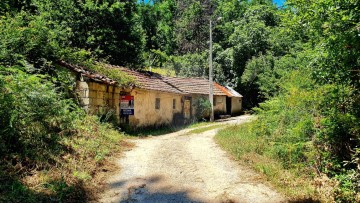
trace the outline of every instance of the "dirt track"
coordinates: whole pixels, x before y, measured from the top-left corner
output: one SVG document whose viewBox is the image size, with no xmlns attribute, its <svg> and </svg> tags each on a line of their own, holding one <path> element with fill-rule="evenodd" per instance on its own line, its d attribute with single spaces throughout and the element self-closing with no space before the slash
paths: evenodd
<svg viewBox="0 0 360 203">
<path fill-rule="evenodd" d="M 133 140 L 135 147 L 130 151 L 126 152 L 124 156 L 118 162 L 121 168 L 121 172 L 109 180 L 110 189 L 103 196 L 100 202 L 217 202 L 287 202 L 283 197 L 266 185 L 262 183 L 258 175 L 251 170 L 244 166 L 240 166 L 229 158 L 225 152 L 214 142 L 213 138 L 216 133 L 216 129 L 199 134 L 184 135 L 190 130 L 184 130 L 178 132 L 156 137 Z M 224 121 L 224 124 L 234 124 L 248 121 L 252 117 L 246 116 L 241 116 L 229 121 Z"/>
</svg>

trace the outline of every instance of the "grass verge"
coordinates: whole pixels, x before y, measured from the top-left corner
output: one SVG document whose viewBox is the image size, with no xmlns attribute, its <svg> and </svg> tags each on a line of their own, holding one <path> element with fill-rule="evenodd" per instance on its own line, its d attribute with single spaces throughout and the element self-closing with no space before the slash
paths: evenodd
<svg viewBox="0 0 360 203">
<path fill-rule="evenodd" d="M 186 135 L 195 134 L 199 134 L 204 132 L 207 131 L 219 128 L 225 125 L 221 124 L 216 124 L 218 125 L 213 125 L 202 127 L 196 127 L 196 129 L 190 130 L 190 131 L 186 133 Z M 201 124 L 200 126 L 202 126 Z"/>
<path fill-rule="evenodd" d="M 292 150 L 290 149 L 277 149 L 282 147 L 273 142 L 269 137 L 259 137 L 253 132 L 257 129 L 253 122 L 226 128 L 219 131 L 215 138 L 221 147 L 230 153 L 236 160 L 248 165 L 265 176 L 279 192 L 283 193 L 291 201 L 303 201 L 307 202 L 328 201 L 327 193 L 331 193 L 332 187 L 325 187 L 319 188 L 320 185 L 332 185 L 326 178 L 322 179 L 314 177 L 314 168 L 299 163 L 297 166 L 288 167 L 286 163 L 276 158 L 281 151 Z M 327 181 L 328 181 L 328 184 L 322 184 Z"/>
<path fill-rule="evenodd" d="M 172 133 L 183 129 L 187 126 L 173 126 L 166 125 L 162 126 L 157 126 L 138 128 L 124 128 L 124 132 L 125 131 L 127 135 L 134 137 L 140 137 L 157 136 L 164 135 L 170 133 Z"/>
<path fill-rule="evenodd" d="M 195 128 L 199 128 L 214 124 L 213 122 L 194 122 L 192 123 L 187 125 L 177 126 L 172 125 L 154 126 L 139 128 L 133 128 L 125 127 L 124 130 L 128 136 L 139 137 L 158 136 L 163 135 L 179 131 L 181 130 Z M 192 132 L 190 133 L 200 133 L 206 131 L 208 131 L 206 130 L 197 132 L 196 129 Z M 209 130 L 214 129 L 216 128 L 210 128 Z M 215 125 L 218 127 L 221 125 Z"/>
<path fill-rule="evenodd" d="M 113 171 L 117 168 L 110 160 L 114 156 L 121 151 L 124 145 L 123 139 L 125 135 L 117 131 L 107 124 L 100 123 L 97 117 L 87 116 L 84 119 L 78 120 L 75 124 L 77 132 L 72 136 L 63 136 L 56 147 L 59 148 L 58 152 L 51 155 L 48 160 L 36 163 L 32 161 L 22 160 L 18 157 L 9 155 L 0 166 L 0 183 L 0 202 L 86 202 L 97 199 L 99 192 L 103 191 L 105 184 L 105 180 L 109 172 Z"/>
</svg>

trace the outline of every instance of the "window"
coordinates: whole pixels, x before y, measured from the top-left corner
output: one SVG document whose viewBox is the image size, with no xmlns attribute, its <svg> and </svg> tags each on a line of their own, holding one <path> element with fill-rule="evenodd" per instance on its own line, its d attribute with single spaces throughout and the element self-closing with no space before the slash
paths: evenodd
<svg viewBox="0 0 360 203">
<path fill-rule="evenodd" d="M 173 99 L 173 109 L 176 109 L 176 99 Z"/>
<path fill-rule="evenodd" d="M 160 98 L 156 98 L 155 105 L 155 109 L 160 109 Z"/>
</svg>

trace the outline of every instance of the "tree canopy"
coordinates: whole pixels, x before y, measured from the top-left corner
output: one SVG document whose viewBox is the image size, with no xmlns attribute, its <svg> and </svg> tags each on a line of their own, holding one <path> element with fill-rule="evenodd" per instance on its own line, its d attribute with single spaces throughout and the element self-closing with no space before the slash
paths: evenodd
<svg viewBox="0 0 360 203">
<path fill-rule="evenodd" d="M 32 132 L 30 127 L 21 132 L 24 123 L 13 124 L 14 119 L 35 124 L 43 127 L 52 122 L 47 121 L 38 125 L 35 117 L 21 117 L 13 108 L 21 100 L 30 106 L 19 106 L 19 110 L 31 116 L 31 112 L 44 111 L 44 107 L 39 107 L 48 101 L 55 104 L 54 109 L 63 112 L 55 115 L 59 124 L 68 125 L 75 110 L 76 100 L 71 93 L 72 87 L 68 78 L 59 73 L 58 61 L 62 60 L 77 64 L 94 64 L 102 62 L 138 69 L 153 67 L 176 71 L 177 76 L 208 78 L 209 42 L 209 20 L 213 19 L 213 56 L 215 81 L 233 87 L 244 96 L 244 110 L 257 112 L 260 116 L 259 126 L 270 126 L 271 130 L 265 131 L 259 127 L 256 132 L 260 134 L 278 135 L 285 138 L 295 146 L 299 146 L 306 142 L 311 142 L 316 149 L 317 161 L 314 165 L 319 173 L 323 173 L 339 181 L 340 189 L 337 194 L 338 201 L 348 202 L 355 201 L 353 193 L 360 191 L 359 181 L 360 111 L 360 6 L 359 0 L 287 0 L 284 6 L 279 7 L 269 0 L 155 0 L 151 1 L 121 0 L 1 0 L 0 5 L 0 117 L 0 138 L 6 142 L 0 144 L 1 148 L 0 152 L 16 152 L 16 146 L 5 146 L 22 137 L 39 135 L 39 139 L 46 139 L 46 133 Z M 34 86 L 38 86 L 48 95 L 37 95 Z M 49 118 L 49 114 L 33 114 L 41 118 Z M 52 126 L 52 135 L 61 132 L 56 127 Z M 31 96 L 26 95 L 27 90 L 24 84 L 31 88 Z M 18 153 L 27 157 L 23 147 Z M 300 141 L 293 136 L 301 137 Z"/>
</svg>

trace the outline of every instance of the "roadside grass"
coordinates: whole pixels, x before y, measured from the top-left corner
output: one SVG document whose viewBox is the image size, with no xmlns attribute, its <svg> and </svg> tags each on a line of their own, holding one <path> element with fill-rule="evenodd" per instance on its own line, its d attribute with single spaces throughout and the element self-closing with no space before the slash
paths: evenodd
<svg viewBox="0 0 360 203">
<path fill-rule="evenodd" d="M 172 133 L 183 129 L 187 126 L 177 126 L 165 125 L 163 126 L 157 126 L 138 128 L 124 128 L 124 132 L 131 138 L 132 137 L 140 137 L 157 136 L 164 135 L 170 133 Z"/>
<path fill-rule="evenodd" d="M 189 125 L 188 128 L 194 128 L 206 126 L 213 124 L 215 124 L 215 122 L 205 121 L 201 121 L 199 122 L 195 122 Z"/>
<path fill-rule="evenodd" d="M 232 155 L 236 160 L 248 165 L 265 176 L 277 190 L 284 194 L 292 201 L 297 201 L 316 202 L 320 200 L 327 202 L 326 194 L 318 194 L 316 184 L 314 180 L 314 169 L 309 165 L 301 163 L 289 165 L 277 157 L 283 152 L 292 150 L 283 145 L 278 145 L 270 137 L 261 137 L 254 133 L 257 127 L 254 123 L 246 123 L 235 126 L 230 126 L 219 131 L 215 138 L 218 144 Z"/>
<path fill-rule="evenodd" d="M 224 127 L 224 125 L 222 124 L 215 124 L 217 125 L 212 125 L 208 126 L 204 125 L 200 125 L 200 127 L 196 127 L 196 129 L 191 130 L 184 135 L 197 134 L 198 134 L 208 131 L 222 127 Z M 194 128 L 193 126 L 192 128 Z M 203 127 L 204 126 L 206 127 Z"/>
<path fill-rule="evenodd" d="M 201 121 L 203 122 L 194 122 L 187 125 L 178 126 L 170 125 L 154 126 L 139 128 L 130 128 L 126 127 L 125 126 L 124 131 L 128 136 L 133 137 L 139 137 L 158 136 L 163 135 L 175 132 L 186 129 L 199 128 L 206 126 L 208 126 L 215 123 L 216 122 L 207 122 Z M 194 129 L 194 133 L 198 133 Z M 217 125 L 218 128 L 221 125 Z M 202 131 L 198 132 L 199 133 L 202 133 L 200 132 Z"/>
<path fill-rule="evenodd" d="M 63 136 L 59 141 L 59 146 L 51 146 L 59 148 L 58 152 L 50 156 L 48 160 L 43 160 L 42 164 L 23 161 L 18 161 L 14 167 L 13 162 L 16 157 L 9 158 L 2 163 L 0 167 L 0 202 L 81 202 L 86 202 L 97 199 L 98 194 L 104 189 L 104 181 L 109 172 L 114 171 L 116 166 L 110 162 L 110 159 L 122 150 L 124 144 L 123 140 L 125 135 L 115 130 L 108 124 L 100 123 L 97 117 L 91 116 L 87 116 L 83 119 L 75 122 L 75 131 L 73 136 Z"/>
</svg>

